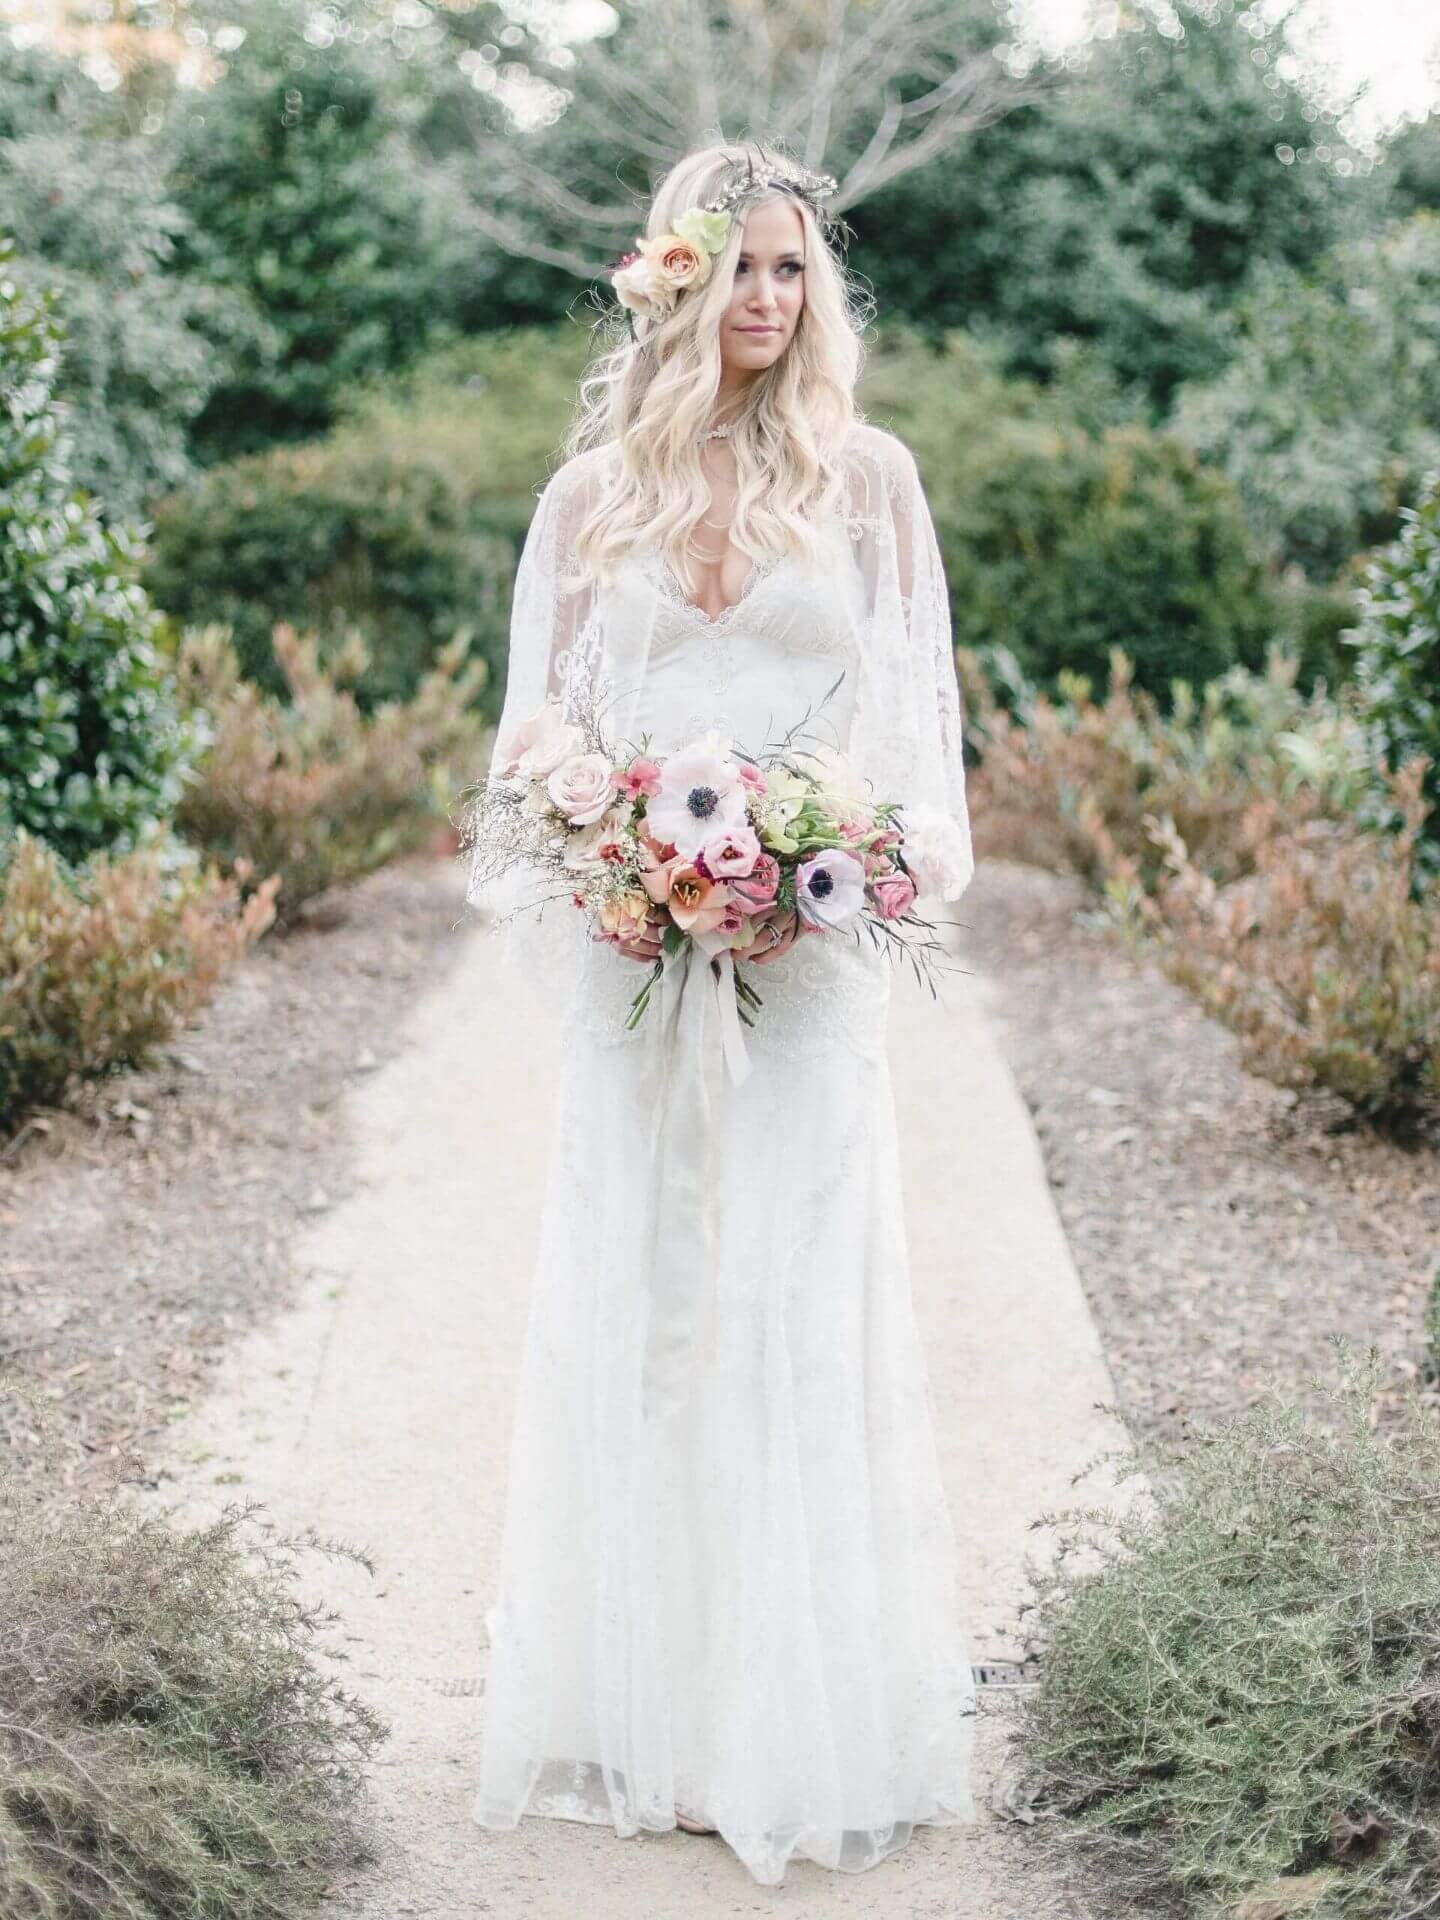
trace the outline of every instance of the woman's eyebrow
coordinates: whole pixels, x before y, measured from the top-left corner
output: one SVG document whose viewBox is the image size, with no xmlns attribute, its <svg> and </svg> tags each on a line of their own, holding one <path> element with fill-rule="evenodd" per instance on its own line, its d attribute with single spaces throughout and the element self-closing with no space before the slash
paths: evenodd
<svg viewBox="0 0 1440 1920">
<path fill-rule="evenodd" d="M 801 254 L 793 249 L 776 256 L 778 260 L 802 260 Z M 738 257 L 747 260 L 751 259 L 755 256 L 747 251 L 742 250 Z"/>
</svg>

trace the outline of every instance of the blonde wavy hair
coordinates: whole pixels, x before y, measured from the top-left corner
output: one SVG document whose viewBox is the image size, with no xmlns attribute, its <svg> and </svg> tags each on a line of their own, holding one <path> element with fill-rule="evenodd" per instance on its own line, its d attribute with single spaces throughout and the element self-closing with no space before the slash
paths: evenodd
<svg viewBox="0 0 1440 1920">
<path fill-rule="evenodd" d="M 726 243 L 704 284 L 681 291 L 670 314 L 657 318 L 636 313 L 633 338 L 618 306 L 597 324 L 597 333 L 618 326 L 625 332 L 580 378 L 575 416 L 562 446 L 567 459 L 606 445 L 619 450 L 618 469 L 610 489 L 582 515 L 574 547 L 580 574 L 605 582 L 640 540 L 655 542 L 689 593 L 699 588 L 689 569 L 692 533 L 713 502 L 701 463 L 699 438 L 712 415 L 721 376 L 719 325 L 731 299 L 734 272 L 749 211 L 770 200 L 785 199 L 798 209 L 804 228 L 805 297 L 794 334 L 780 357 L 753 380 L 732 436 L 739 487 L 731 538 L 753 560 L 788 553 L 809 560 L 817 553 L 813 524 L 837 502 L 845 480 L 839 452 L 858 413 L 853 395 L 864 359 L 863 334 L 871 306 L 802 198 L 773 187 L 736 200 Z M 760 173 L 793 174 L 796 163 L 774 144 L 721 142 L 693 150 L 672 166 L 654 193 L 644 230 L 648 238 L 665 233 L 685 209 L 708 202 L 749 157 Z"/>
</svg>

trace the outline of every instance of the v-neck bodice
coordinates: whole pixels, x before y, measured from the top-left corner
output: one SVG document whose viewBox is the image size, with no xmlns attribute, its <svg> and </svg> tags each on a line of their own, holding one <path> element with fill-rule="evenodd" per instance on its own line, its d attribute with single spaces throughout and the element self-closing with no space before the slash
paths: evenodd
<svg viewBox="0 0 1440 1920">
<path fill-rule="evenodd" d="M 770 555 L 752 563 L 737 600 L 723 607 L 718 614 L 712 615 L 686 595 L 681 582 L 667 561 L 662 558 L 659 565 L 659 577 L 662 588 L 673 602 L 707 625 L 718 626 L 737 613 L 758 583 L 779 564 L 780 556 Z"/>
<path fill-rule="evenodd" d="M 654 623 L 634 717 L 635 735 L 648 730 L 653 748 L 674 748 L 714 728 L 756 754 L 811 714 L 823 737 L 844 748 L 853 711 L 863 616 L 863 587 L 842 527 L 826 536 L 813 566 L 790 554 L 768 556 L 753 565 L 739 598 L 713 617 L 689 600 L 663 556 L 649 555 L 643 562 L 655 587 Z M 826 701 L 824 695 L 843 674 L 840 685 Z"/>
</svg>

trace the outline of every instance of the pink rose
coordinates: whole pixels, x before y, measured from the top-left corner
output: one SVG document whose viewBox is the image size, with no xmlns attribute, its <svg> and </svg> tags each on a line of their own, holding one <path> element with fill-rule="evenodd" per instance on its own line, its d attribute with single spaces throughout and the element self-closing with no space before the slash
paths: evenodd
<svg viewBox="0 0 1440 1920">
<path fill-rule="evenodd" d="M 659 790 L 661 770 L 659 763 L 651 758 L 639 757 L 626 768 L 617 768 L 614 773 L 614 780 L 617 790 L 632 800 L 641 795 L 652 795 Z"/>
<path fill-rule="evenodd" d="M 871 888 L 877 911 L 882 919 L 889 920 L 899 918 L 909 910 L 916 897 L 915 887 L 909 876 L 902 872 L 896 872 L 873 881 Z"/>
<path fill-rule="evenodd" d="M 545 778 L 583 746 L 584 736 L 579 727 L 564 720 L 562 707 L 552 699 L 548 699 L 534 713 L 517 723 L 509 734 L 496 741 L 491 771 L 499 777 Z"/>
<path fill-rule="evenodd" d="M 549 796 L 557 808 L 575 826 L 591 826 L 607 811 L 613 800 L 612 768 L 608 759 L 599 753 L 585 753 L 568 758 L 551 772 L 546 783 Z"/>
<path fill-rule="evenodd" d="M 742 783 L 760 796 L 768 792 L 768 782 L 764 773 L 759 767 L 747 762 L 740 762 L 739 767 L 739 777 Z"/>
<path fill-rule="evenodd" d="M 629 943 L 644 938 L 648 930 L 648 919 L 652 906 L 649 896 L 641 890 L 636 889 L 605 897 L 600 904 L 598 918 L 601 929 L 618 943 Z"/>
<path fill-rule="evenodd" d="M 743 825 L 718 835 L 704 844 L 696 858 L 696 864 L 707 877 L 718 879 L 740 878 L 750 874 L 761 854 L 758 838 L 748 825 Z"/>
<path fill-rule="evenodd" d="M 761 851 L 750 872 L 742 877 L 729 879 L 727 883 L 734 898 L 744 913 L 760 914 L 774 904 L 780 879 L 780 866 L 774 855 Z"/>
</svg>

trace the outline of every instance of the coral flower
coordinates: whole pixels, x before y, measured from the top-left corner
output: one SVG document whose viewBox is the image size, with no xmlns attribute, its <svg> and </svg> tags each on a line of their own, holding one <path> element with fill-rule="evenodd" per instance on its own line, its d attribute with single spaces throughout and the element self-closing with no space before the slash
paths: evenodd
<svg viewBox="0 0 1440 1920">
<path fill-rule="evenodd" d="M 719 928 L 732 904 L 728 888 L 722 883 L 707 880 L 692 863 L 676 863 L 672 873 L 667 903 L 673 922 L 686 933 L 713 932 Z"/>
</svg>

